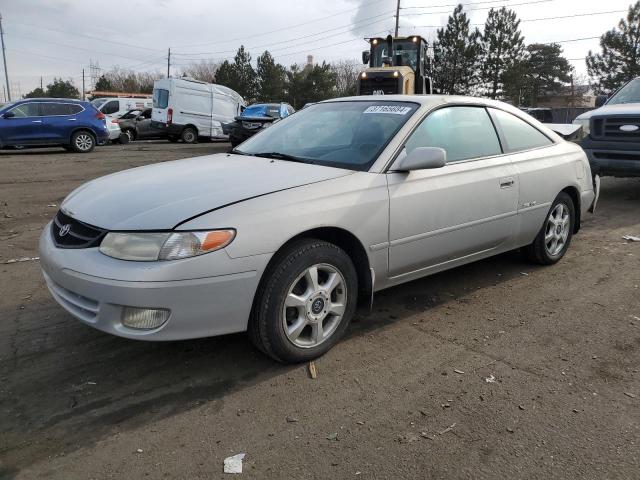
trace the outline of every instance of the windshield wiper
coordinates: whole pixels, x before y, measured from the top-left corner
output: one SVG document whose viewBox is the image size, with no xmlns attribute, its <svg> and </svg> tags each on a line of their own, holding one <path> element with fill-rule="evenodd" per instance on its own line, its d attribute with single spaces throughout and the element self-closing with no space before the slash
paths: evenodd
<svg viewBox="0 0 640 480">
<path fill-rule="evenodd" d="M 314 162 L 310 160 L 295 156 L 279 152 L 262 152 L 258 153 L 249 154 L 257 157 L 277 159 L 290 161 L 294 162 L 305 163 L 309 163 L 313 164 Z"/>
</svg>

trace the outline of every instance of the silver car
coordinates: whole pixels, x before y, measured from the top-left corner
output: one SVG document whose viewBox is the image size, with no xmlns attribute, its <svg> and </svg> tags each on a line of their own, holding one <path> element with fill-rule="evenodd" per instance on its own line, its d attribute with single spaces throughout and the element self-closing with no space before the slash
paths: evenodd
<svg viewBox="0 0 640 480">
<path fill-rule="evenodd" d="M 329 350 L 347 330 L 358 301 L 369 304 L 376 291 L 520 247 L 533 262 L 552 265 L 563 257 L 587 210 L 595 203 L 596 191 L 585 153 L 521 111 L 504 103 L 474 98 L 439 96 L 369 96 L 337 99 L 311 105 L 254 136 L 230 154 L 219 154 L 163 163 L 120 172 L 85 183 L 66 198 L 54 220 L 45 228 L 40 241 L 41 262 L 47 285 L 59 304 L 82 322 L 109 333 L 138 340 L 177 340 L 246 331 L 259 349 L 282 363 L 311 360 Z"/>
</svg>

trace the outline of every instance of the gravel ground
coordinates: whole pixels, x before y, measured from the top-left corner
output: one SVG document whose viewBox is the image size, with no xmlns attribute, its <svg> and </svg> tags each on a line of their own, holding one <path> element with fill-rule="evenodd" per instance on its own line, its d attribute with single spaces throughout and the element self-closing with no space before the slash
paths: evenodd
<svg viewBox="0 0 640 480">
<path fill-rule="evenodd" d="M 210 143 L 188 145 L 138 141 L 129 145 L 103 147 L 83 156 L 52 149 L 0 153 L 0 442 L 0 478 L 45 479 L 170 478 L 221 479 L 224 457 L 245 452 L 243 478 L 297 478 L 450 479 L 455 478 L 638 479 L 640 464 L 640 244 L 622 241 L 623 234 L 640 235 L 640 179 L 604 179 L 599 212 L 586 218 L 565 259 L 554 267 L 532 267 L 513 252 L 397 287 L 378 294 L 372 311 L 360 310 L 347 338 L 317 362 L 317 379 L 310 379 L 306 366 L 278 366 L 253 349 L 244 335 L 168 343 L 145 343 L 116 338 L 84 326 L 56 305 L 46 290 L 37 261 L 6 264 L 9 259 L 37 256 L 37 237 L 66 194 L 84 181 L 115 171 L 151 163 L 225 151 L 229 145 Z"/>
</svg>

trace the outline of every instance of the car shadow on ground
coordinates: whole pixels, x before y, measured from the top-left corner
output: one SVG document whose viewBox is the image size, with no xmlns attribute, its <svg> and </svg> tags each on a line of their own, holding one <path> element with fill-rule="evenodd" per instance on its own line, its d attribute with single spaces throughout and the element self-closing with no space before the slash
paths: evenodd
<svg viewBox="0 0 640 480">
<path fill-rule="evenodd" d="M 108 335 L 77 322 L 44 296 L 42 301 L 31 303 L 28 310 L 0 312 L 3 318 L 15 317 L 16 331 L 10 342 L 14 357 L 2 360 L 0 376 L 5 392 L 0 402 L 0 455 L 6 458 L 5 464 L 20 469 L 24 462 L 88 446 L 115 431 L 145 425 L 207 403 L 209 407 L 229 393 L 302 367 L 277 364 L 254 349 L 244 334 L 188 341 L 166 342 L 137 342 Z M 523 261 L 517 251 L 502 255 L 402 285 L 377 294 L 372 311 L 363 306 L 358 311 L 347 338 L 362 336 L 396 322 L 403 322 L 418 312 L 428 313 L 434 306 L 449 302 L 463 301 L 468 294 L 517 277 L 525 269 L 531 272 L 531 266 Z M 350 348 L 347 341 L 337 348 Z"/>
</svg>

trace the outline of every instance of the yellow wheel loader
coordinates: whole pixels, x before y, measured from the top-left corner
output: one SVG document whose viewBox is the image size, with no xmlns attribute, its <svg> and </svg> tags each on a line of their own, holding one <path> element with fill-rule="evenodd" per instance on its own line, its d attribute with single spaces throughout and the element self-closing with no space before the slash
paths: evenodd
<svg viewBox="0 0 640 480">
<path fill-rule="evenodd" d="M 394 38 L 390 35 L 385 39 L 381 38 L 373 38 L 367 39 L 370 45 L 370 49 L 362 52 L 362 61 L 369 66 L 359 74 L 357 84 L 357 95 L 398 94 L 427 94 L 434 93 L 430 73 L 431 60 L 428 54 L 428 44 L 421 36 L 398 37 Z"/>
</svg>

